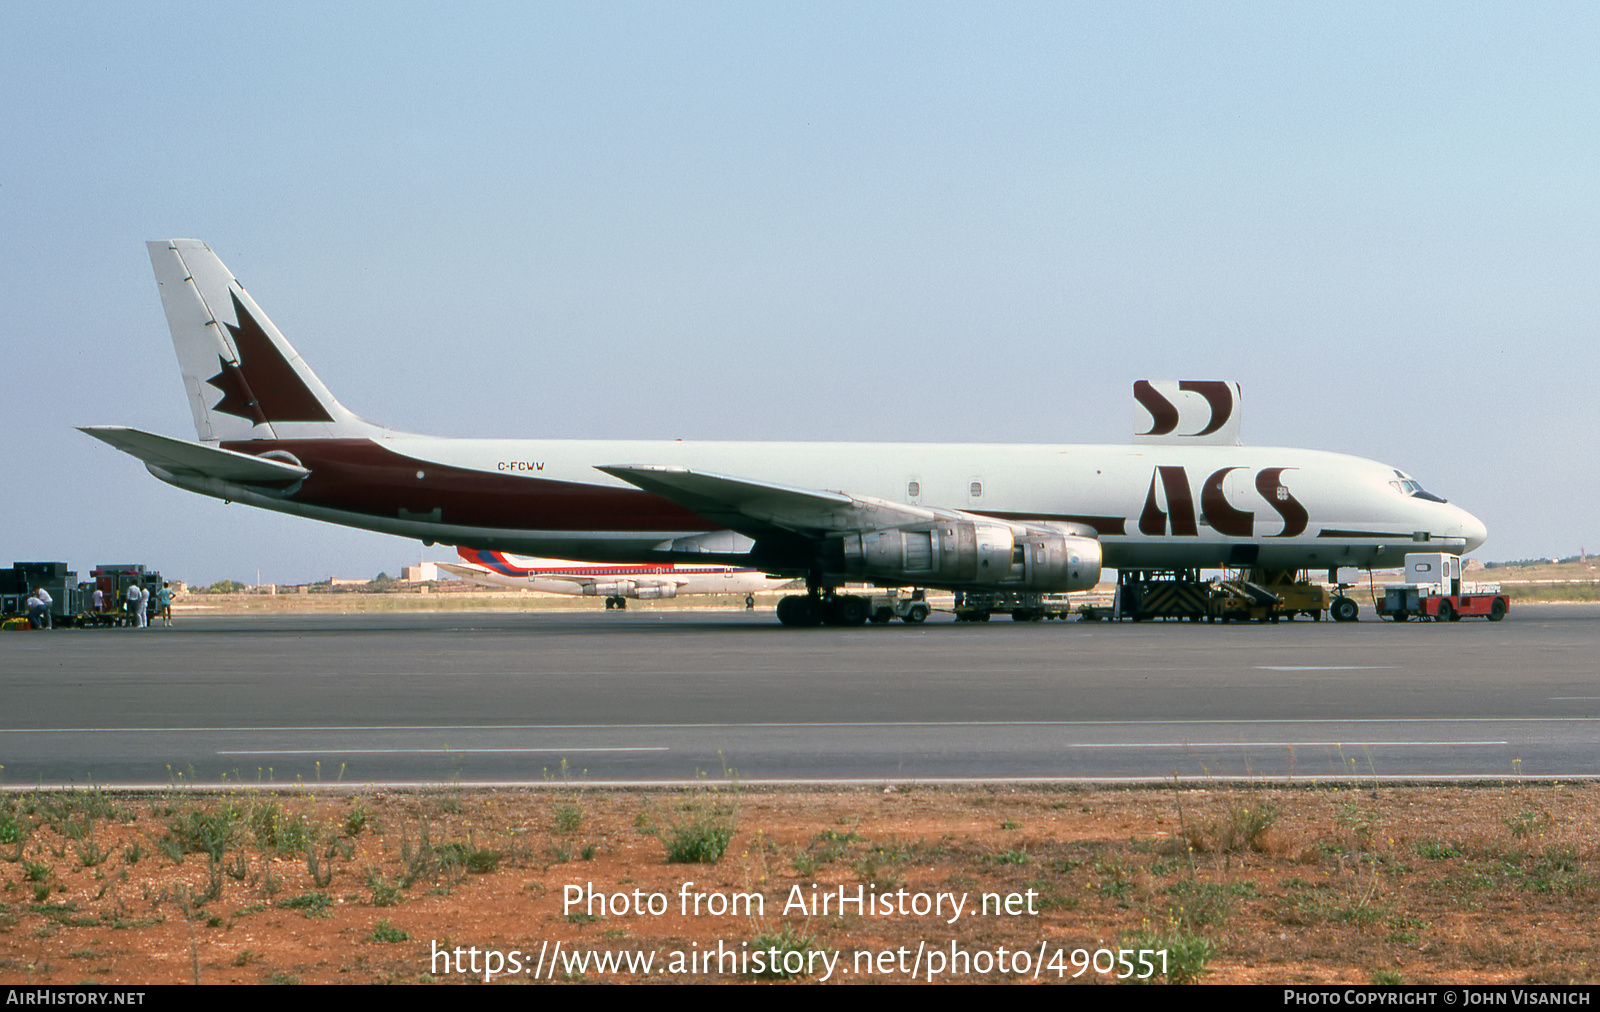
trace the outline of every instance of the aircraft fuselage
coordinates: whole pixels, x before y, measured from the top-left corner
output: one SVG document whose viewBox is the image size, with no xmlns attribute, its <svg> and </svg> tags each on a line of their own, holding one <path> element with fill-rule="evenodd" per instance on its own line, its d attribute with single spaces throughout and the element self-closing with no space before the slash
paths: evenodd
<svg viewBox="0 0 1600 1012">
<path fill-rule="evenodd" d="M 223 448 L 297 462 L 312 473 L 292 486 L 275 490 L 153 470 L 159 477 L 196 492 L 314 518 L 434 542 L 597 561 L 670 560 L 670 542 L 715 529 L 690 510 L 595 469 L 597 465 L 633 463 L 689 467 L 906 503 L 936 505 L 1021 522 L 1068 522 L 1094 529 L 1103 547 L 1104 565 L 1115 568 L 1175 568 L 1251 565 L 1273 568 L 1394 565 L 1422 539 L 1434 550 L 1468 552 L 1484 539 L 1483 524 L 1457 506 L 1404 493 L 1396 486 L 1397 470 L 1370 460 L 1321 451 L 1254 446 L 794 443 L 454 439 L 396 434 L 388 438 L 248 440 L 221 443 Z"/>
</svg>

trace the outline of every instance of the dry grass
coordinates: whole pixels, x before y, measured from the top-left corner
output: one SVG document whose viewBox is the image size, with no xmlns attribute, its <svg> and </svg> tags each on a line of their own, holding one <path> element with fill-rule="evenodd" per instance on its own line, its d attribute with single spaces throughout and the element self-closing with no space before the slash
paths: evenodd
<svg viewBox="0 0 1600 1012">
<path fill-rule="evenodd" d="M 1477 787 L 1219 787 L 1208 790 L 973 789 L 639 791 L 553 790 L 306 794 L 172 792 L 160 795 L 10 793 L 0 800 L 0 980 L 13 983 L 314 982 L 432 980 L 434 945 L 534 950 L 542 945 L 665 953 L 747 943 L 853 954 L 932 946 L 1064 952 L 1132 944 L 1166 947 L 1196 980 L 1228 982 L 1585 982 L 1597 976 L 1591 912 L 1600 894 L 1600 786 L 1568 784 Z M 1001 895 L 1029 895 L 1036 914 L 968 916 L 951 925 L 932 917 L 781 914 L 793 886 Z M 762 894 L 764 915 L 634 916 L 563 911 L 566 886 L 677 896 L 687 880 L 698 890 Z M 734 830 L 730 847 L 715 864 L 669 863 L 664 828 L 712 815 Z M 651 979 L 741 980 L 744 974 L 688 971 Z M 1011 980 L 1016 974 L 991 970 L 960 979 Z M 637 975 L 588 973 L 585 979 L 634 979 Z"/>
</svg>

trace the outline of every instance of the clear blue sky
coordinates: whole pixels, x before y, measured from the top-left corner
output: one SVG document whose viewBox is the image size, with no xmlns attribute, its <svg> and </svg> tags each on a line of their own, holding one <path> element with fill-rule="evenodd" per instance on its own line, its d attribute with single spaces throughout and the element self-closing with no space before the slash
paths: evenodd
<svg viewBox="0 0 1600 1012">
<path fill-rule="evenodd" d="M 6 331 L 1 560 L 145 561 L 180 579 L 290 582 L 395 571 L 421 554 L 418 544 L 247 509 L 176 491 L 73 426 L 120 423 L 194 437 L 143 240 L 188 235 L 209 241 L 339 397 L 364 417 L 412 431 L 492 436 L 1126 442 L 1135 378 L 1229 378 L 1244 383 L 1246 442 L 1334 449 L 1390 462 L 1485 519 L 1489 560 L 1600 549 L 1600 470 L 1594 466 L 1600 277 L 1600 9 L 1590 4 L 460 4 L 130 4 L 8 4 L 0 15 L 0 299 Z"/>
</svg>

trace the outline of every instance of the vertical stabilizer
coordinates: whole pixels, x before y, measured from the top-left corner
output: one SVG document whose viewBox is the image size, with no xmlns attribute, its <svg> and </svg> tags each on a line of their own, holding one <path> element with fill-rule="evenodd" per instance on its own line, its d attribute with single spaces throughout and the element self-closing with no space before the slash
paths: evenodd
<svg viewBox="0 0 1600 1012">
<path fill-rule="evenodd" d="M 198 239 L 174 239 L 147 242 L 199 438 L 208 442 L 249 439 L 368 436 L 383 430 L 353 415 L 336 400 L 210 248 Z"/>
<path fill-rule="evenodd" d="M 1200 445 L 1240 445 L 1240 407 L 1242 394 L 1240 384 L 1229 381 L 1164 381 L 1138 380 L 1134 385 L 1134 396 L 1137 405 L 1134 442 Z"/>
</svg>

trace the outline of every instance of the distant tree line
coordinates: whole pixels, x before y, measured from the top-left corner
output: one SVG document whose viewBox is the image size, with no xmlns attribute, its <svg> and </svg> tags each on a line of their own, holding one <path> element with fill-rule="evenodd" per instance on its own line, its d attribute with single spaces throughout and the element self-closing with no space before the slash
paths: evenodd
<svg viewBox="0 0 1600 1012">
<path fill-rule="evenodd" d="M 1492 569 L 1506 567 L 1519 567 L 1537 565 L 1560 564 L 1575 563 L 1586 560 L 1586 555 L 1573 555 L 1568 557 L 1557 559 L 1545 557 L 1485 563 L 1485 569 Z"/>
</svg>

